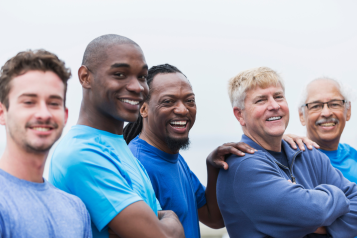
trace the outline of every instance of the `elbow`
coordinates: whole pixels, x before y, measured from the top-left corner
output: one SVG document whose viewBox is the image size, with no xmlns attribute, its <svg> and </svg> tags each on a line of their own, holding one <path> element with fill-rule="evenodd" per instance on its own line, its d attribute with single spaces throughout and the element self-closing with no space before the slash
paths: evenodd
<svg viewBox="0 0 357 238">
<path fill-rule="evenodd" d="M 204 224 L 209 227 L 213 229 L 217 229 L 224 228 L 225 226 L 223 219 L 224 218 L 213 221 L 207 222 L 201 222 Z"/>
</svg>

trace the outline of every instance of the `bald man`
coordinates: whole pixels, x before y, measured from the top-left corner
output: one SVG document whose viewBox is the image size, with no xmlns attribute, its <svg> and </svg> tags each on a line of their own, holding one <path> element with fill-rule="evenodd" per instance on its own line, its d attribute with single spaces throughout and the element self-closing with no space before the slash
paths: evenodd
<svg viewBox="0 0 357 238">
<path fill-rule="evenodd" d="M 57 187 L 82 199 L 90 213 L 92 222 L 93 237 L 113 237 L 117 235 L 122 238 L 149 238 L 184 237 L 183 228 L 175 213 L 161 210 L 148 176 L 142 165 L 132 154 L 122 136 L 124 122 L 131 122 L 136 121 L 139 114 L 139 109 L 148 93 L 148 87 L 146 80 L 148 69 L 142 50 L 137 44 L 128 38 L 116 35 L 104 35 L 91 41 L 85 51 L 82 64 L 78 72 L 79 79 L 83 89 L 83 98 L 78 121 L 60 142 L 53 154 L 50 169 L 49 180 Z"/>
<path fill-rule="evenodd" d="M 349 89 L 345 87 L 335 80 L 330 78 L 325 77 L 323 78 L 317 78 L 309 83 L 303 92 L 299 106 L 299 112 L 300 120 L 303 126 L 306 126 L 307 132 L 307 136 L 312 140 L 316 142 L 320 145 L 321 152 L 325 153 L 329 158 L 333 166 L 341 171 L 346 178 L 353 182 L 357 183 L 357 151 L 349 145 L 340 143 L 340 139 L 346 123 L 351 118 L 351 105 Z"/>
</svg>

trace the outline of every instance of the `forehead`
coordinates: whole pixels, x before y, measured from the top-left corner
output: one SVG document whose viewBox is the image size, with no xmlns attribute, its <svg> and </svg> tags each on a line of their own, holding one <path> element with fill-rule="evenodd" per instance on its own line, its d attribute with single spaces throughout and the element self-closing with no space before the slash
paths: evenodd
<svg viewBox="0 0 357 238">
<path fill-rule="evenodd" d="M 341 94 L 339 87 L 335 82 L 327 80 L 318 80 L 309 84 L 307 88 L 307 98 L 306 102 L 321 101 L 328 101 L 334 99 L 343 99 L 343 97 Z"/>
<path fill-rule="evenodd" d="M 180 95 L 193 94 L 192 86 L 184 75 L 180 73 L 166 73 L 164 74 L 159 74 L 155 76 L 151 84 L 150 92 L 152 97 L 155 96 L 171 95 L 175 95 L 179 96 Z"/>
<path fill-rule="evenodd" d="M 64 98 L 64 92 L 65 86 L 61 79 L 60 79 L 58 75 L 51 71 L 44 72 L 35 70 L 37 71 L 29 71 L 22 75 L 17 76 L 11 80 L 11 88 L 9 94 L 9 98 L 14 97 L 18 97 L 24 94 L 33 94 L 45 96 L 50 95 L 57 95 Z"/>
<path fill-rule="evenodd" d="M 110 46 L 106 49 L 105 56 L 103 62 L 99 65 L 99 69 L 101 67 L 109 67 L 114 64 L 117 63 L 124 63 L 130 65 L 128 66 L 136 65 L 140 67 L 146 65 L 145 57 L 144 56 L 142 51 L 140 47 L 134 44 L 116 44 Z"/>
<path fill-rule="evenodd" d="M 280 84 L 276 86 L 274 85 L 269 86 L 265 88 L 264 88 L 257 86 L 247 91 L 246 92 L 246 97 L 253 98 L 261 96 L 265 96 L 272 95 L 278 93 L 284 93 L 284 89 L 282 88 Z"/>
</svg>

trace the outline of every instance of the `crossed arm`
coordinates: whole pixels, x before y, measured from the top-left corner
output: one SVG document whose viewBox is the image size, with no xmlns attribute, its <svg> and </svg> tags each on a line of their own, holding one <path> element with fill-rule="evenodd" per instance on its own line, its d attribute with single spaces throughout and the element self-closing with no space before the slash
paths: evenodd
<svg viewBox="0 0 357 238">
<path fill-rule="evenodd" d="M 216 184 L 220 168 L 227 170 L 229 165 L 225 161 L 229 154 L 234 154 L 238 156 L 243 156 L 247 153 L 254 153 L 254 149 L 244 143 L 226 143 L 220 146 L 210 153 L 206 160 L 207 170 L 208 180 L 207 178 L 206 199 L 207 203 L 202 207 L 198 209 L 199 220 L 204 224 L 212 228 L 216 229 L 224 227 L 224 222 L 220 211 L 218 206 L 216 194 Z M 282 138 L 290 144 L 292 148 L 297 148 L 297 145 L 301 150 L 305 150 L 304 143 L 310 149 L 314 148 L 319 148 L 319 145 L 305 137 L 298 136 L 291 134 L 287 134 Z M 315 233 L 322 234 L 326 234 L 326 230 L 322 227 L 315 231 Z"/>
<path fill-rule="evenodd" d="M 116 216 L 109 222 L 109 230 L 110 238 L 118 237 L 125 238 L 135 238 L 139 237 L 144 238 L 183 238 L 185 237 L 183 228 L 177 216 L 174 212 L 170 211 L 159 211 L 157 218 L 155 214 L 152 210 L 146 203 L 142 201 L 138 201 L 130 205 L 124 209 Z"/>
</svg>

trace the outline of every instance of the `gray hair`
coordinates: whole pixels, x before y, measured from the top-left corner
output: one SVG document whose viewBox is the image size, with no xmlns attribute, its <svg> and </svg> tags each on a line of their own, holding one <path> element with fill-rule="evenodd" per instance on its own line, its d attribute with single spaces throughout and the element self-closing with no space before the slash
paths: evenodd
<svg viewBox="0 0 357 238">
<path fill-rule="evenodd" d="M 300 95 L 300 98 L 298 102 L 298 109 L 299 111 L 304 113 L 305 111 L 303 106 L 306 102 L 308 95 L 308 88 L 310 84 L 316 81 L 329 81 L 335 83 L 344 99 L 347 101 L 346 106 L 347 110 L 348 109 L 350 105 L 349 101 L 350 103 L 354 98 L 354 96 L 353 89 L 347 85 L 339 81 L 329 77 L 323 76 L 324 77 L 319 77 L 311 81 L 303 87 L 303 89 Z"/>
<path fill-rule="evenodd" d="M 253 88 L 257 86 L 265 88 L 273 85 L 276 86 L 280 85 L 285 92 L 284 84 L 283 80 L 277 72 L 267 67 L 259 67 L 240 72 L 239 74 L 229 80 L 228 85 L 228 92 L 232 107 L 237 107 L 244 110 L 244 103 L 246 96 L 246 91 Z"/>
</svg>

